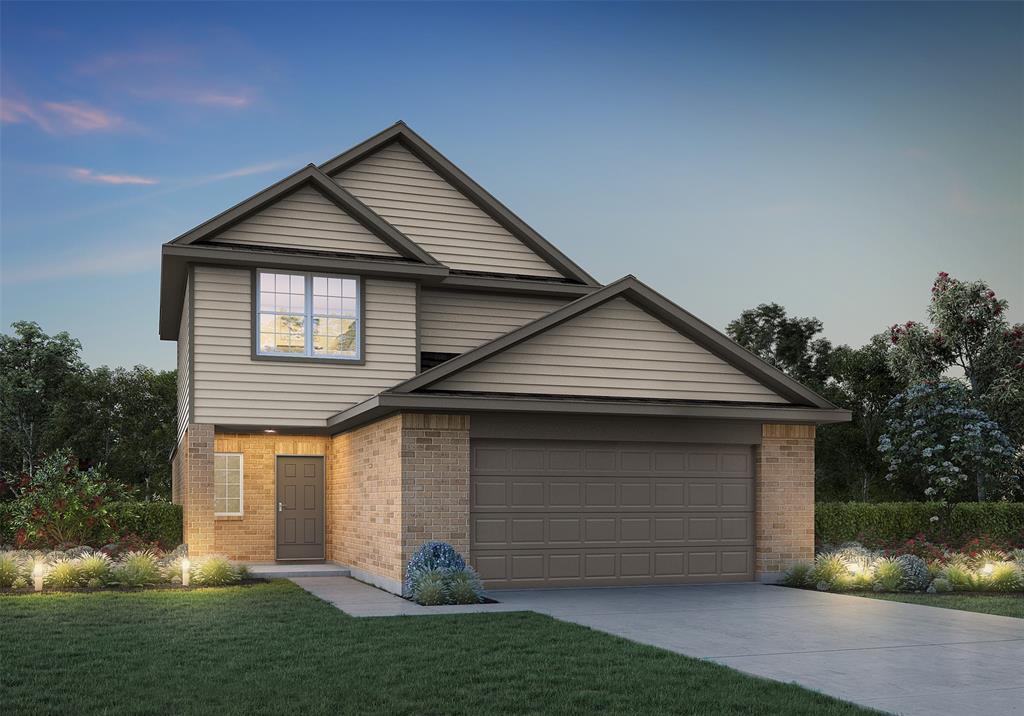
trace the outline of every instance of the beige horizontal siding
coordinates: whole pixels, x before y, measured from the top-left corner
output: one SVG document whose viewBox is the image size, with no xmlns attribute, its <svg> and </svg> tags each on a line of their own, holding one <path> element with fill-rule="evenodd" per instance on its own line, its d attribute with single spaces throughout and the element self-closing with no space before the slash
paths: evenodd
<svg viewBox="0 0 1024 716">
<path fill-rule="evenodd" d="M 435 390 L 536 394 L 783 403 L 788 401 L 624 298 L 616 298 L 529 339 L 431 387 Z"/>
<path fill-rule="evenodd" d="M 420 295 L 420 342 L 422 351 L 431 352 L 462 353 L 526 324 L 549 313 L 567 302 L 566 299 L 457 291 L 423 289 Z"/>
<path fill-rule="evenodd" d="M 191 356 L 190 333 L 190 281 L 187 281 L 177 342 L 177 429 L 176 444 L 180 442 L 188 426 L 190 414 L 190 380 Z"/>
<path fill-rule="evenodd" d="M 400 144 L 394 143 L 381 149 L 333 178 L 440 261 L 453 269 L 560 278 L 560 273 Z"/>
<path fill-rule="evenodd" d="M 219 234 L 212 240 L 225 243 L 326 251 L 395 257 L 400 255 L 315 188 L 304 186 L 254 215 Z"/>
<path fill-rule="evenodd" d="M 322 426 L 326 418 L 416 374 L 415 284 L 411 282 L 370 278 L 365 279 L 365 365 L 252 360 L 250 271 L 200 266 L 195 268 L 195 422 L 236 425 Z"/>
</svg>

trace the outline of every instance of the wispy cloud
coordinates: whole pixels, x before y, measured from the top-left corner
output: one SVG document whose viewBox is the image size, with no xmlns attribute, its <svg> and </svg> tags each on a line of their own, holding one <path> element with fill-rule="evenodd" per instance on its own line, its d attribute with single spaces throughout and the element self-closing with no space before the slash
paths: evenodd
<svg viewBox="0 0 1024 716">
<path fill-rule="evenodd" d="M 63 279 L 100 275 L 104 276 L 134 274 L 153 268 L 159 263 L 159 253 L 151 245 L 127 247 L 123 245 L 108 245 L 101 247 L 93 247 L 87 252 L 80 250 L 61 254 L 20 266 L 4 265 L 3 281 L 5 285 L 18 285 Z"/>
<path fill-rule="evenodd" d="M 182 86 L 174 84 L 160 82 L 144 87 L 136 87 L 128 89 L 129 93 L 140 99 L 185 105 L 192 105 L 209 107 L 221 109 L 245 109 L 254 103 L 254 93 L 245 89 L 241 89 L 230 91 L 198 87 Z"/>
<path fill-rule="evenodd" d="M 181 48 L 163 48 L 165 49 L 130 52 L 112 52 L 93 57 L 75 66 L 75 72 L 79 74 L 93 76 L 126 69 L 135 69 L 141 66 L 154 66 L 161 67 L 169 65 L 177 66 L 195 63 L 193 54 Z"/>
<path fill-rule="evenodd" d="M 245 166 L 223 172 L 201 177 L 198 177 L 190 182 L 191 185 L 200 185 L 235 178 L 249 176 L 269 172 L 295 165 L 293 160 L 276 160 L 264 163 Z"/>
<path fill-rule="evenodd" d="M 0 122 L 11 124 L 29 123 L 50 134 L 74 134 L 120 130 L 127 126 L 123 118 L 116 114 L 81 101 L 37 101 L 5 97 L 0 100 Z"/>
<path fill-rule="evenodd" d="M 69 175 L 73 180 L 89 183 L 95 183 L 115 185 L 153 185 L 159 183 L 158 179 L 133 175 L 107 174 L 97 173 L 90 169 L 84 168 L 74 168 L 70 170 Z"/>
</svg>

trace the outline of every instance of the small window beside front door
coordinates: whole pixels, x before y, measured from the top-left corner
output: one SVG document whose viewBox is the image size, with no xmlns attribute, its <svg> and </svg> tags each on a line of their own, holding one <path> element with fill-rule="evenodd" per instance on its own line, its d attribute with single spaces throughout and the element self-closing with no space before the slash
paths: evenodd
<svg viewBox="0 0 1024 716">
<path fill-rule="evenodd" d="M 216 453 L 214 457 L 214 506 L 215 516 L 241 516 L 243 512 L 243 458 L 242 454 L 222 453 Z"/>
</svg>

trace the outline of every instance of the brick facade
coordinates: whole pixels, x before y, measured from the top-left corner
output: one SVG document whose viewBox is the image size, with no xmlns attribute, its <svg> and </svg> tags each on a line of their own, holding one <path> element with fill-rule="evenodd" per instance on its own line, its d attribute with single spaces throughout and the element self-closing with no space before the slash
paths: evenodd
<svg viewBox="0 0 1024 716">
<path fill-rule="evenodd" d="M 426 541 L 437 540 L 448 542 L 469 561 L 470 554 L 470 470 L 469 415 L 404 414 L 402 426 L 402 565 L 408 562 L 414 552 Z"/>
<path fill-rule="evenodd" d="M 214 536 L 214 551 L 240 561 L 271 562 L 276 559 L 276 458 L 280 455 L 327 456 L 329 439 L 321 436 L 285 435 L 257 433 L 253 434 L 216 434 L 214 452 L 243 454 L 243 516 L 213 516 Z M 325 465 L 325 475 L 330 475 L 330 465 Z M 329 523 L 329 517 L 325 511 L 325 520 Z M 330 490 L 329 478 L 325 489 Z"/>
<path fill-rule="evenodd" d="M 179 448 L 181 455 L 181 487 L 179 491 L 183 510 L 183 537 L 191 555 L 199 556 L 214 553 L 213 482 L 213 461 L 214 427 L 208 424 L 189 424 Z"/>
<path fill-rule="evenodd" d="M 327 541 L 328 559 L 347 565 L 360 573 L 376 575 L 390 582 L 392 587 L 402 581 L 402 565 L 401 522 L 402 514 L 402 415 L 396 415 L 336 436 L 331 439 L 328 472 L 327 521 Z"/>
<path fill-rule="evenodd" d="M 794 562 L 813 559 L 814 551 L 814 456 L 815 426 L 809 425 L 763 424 L 762 429 L 762 444 L 757 448 L 756 465 L 756 553 L 755 570 L 757 578 L 771 582 Z"/>
</svg>

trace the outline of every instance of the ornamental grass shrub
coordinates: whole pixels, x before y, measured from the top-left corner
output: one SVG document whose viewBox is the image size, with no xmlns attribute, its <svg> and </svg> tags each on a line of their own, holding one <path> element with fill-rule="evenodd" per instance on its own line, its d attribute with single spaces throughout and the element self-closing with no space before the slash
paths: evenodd
<svg viewBox="0 0 1024 716">
<path fill-rule="evenodd" d="M 87 546 L 47 552 L 23 550 L 0 551 L 0 589 L 24 589 L 33 587 L 32 571 L 36 562 L 42 566 L 45 589 L 62 590 L 80 588 L 126 587 L 137 588 L 181 583 L 183 560 L 186 555 L 184 546 L 168 553 L 148 549 L 127 551 L 115 557 Z M 225 556 L 212 556 L 197 559 L 190 569 L 192 586 L 221 586 L 239 583 L 248 577 L 248 572 L 244 566 L 233 565 Z"/>
<path fill-rule="evenodd" d="M 483 599 L 483 589 L 479 578 L 475 571 L 466 564 L 462 556 L 449 544 L 442 542 L 426 542 L 413 556 L 406 567 L 405 595 L 421 605 L 462 604 L 480 603 Z"/>
<path fill-rule="evenodd" d="M 931 561 L 912 554 L 888 554 L 884 551 L 868 549 L 858 543 L 847 543 L 836 549 L 820 553 L 813 563 L 804 562 L 793 565 L 784 575 L 782 583 L 787 586 L 813 588 L 823 591 L 849 591 L 869 589 L 882 592 L 921 592 L 938 593 L 954 591 L 974 591 L 1012 593 L 1024 591 L 1024 550 L 1009 552 L 988 549 L 969 553 L 945 551 Z"/>
</svg>

